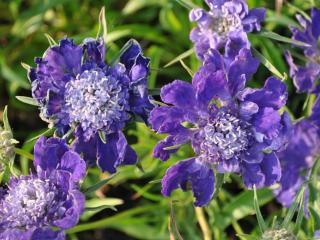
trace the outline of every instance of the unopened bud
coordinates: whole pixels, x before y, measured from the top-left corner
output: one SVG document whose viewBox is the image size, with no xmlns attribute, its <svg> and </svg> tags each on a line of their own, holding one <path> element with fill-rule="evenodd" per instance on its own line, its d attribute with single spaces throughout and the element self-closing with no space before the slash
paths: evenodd
<svg viewBox="0 0 320 240">
<path fill-rule="evenodd" d="M 13 136 L 11 132 L 4 129 L 0 126 L 0 160 L 2 161 L 10 159 L 14 156 L 15 152 L 15 146 L 14 146 L 17 142 L 14 138 L 13 140 Z"/>
<path fill-rule="evenodd" d="M 261 240 L 297 240 L 297 237 L 295 236 L 289 231 L 286 229 L 282 228 L 280 229 L 275 229 L 267 230 L 267 231 L 263 233 Z"/>
</svg>

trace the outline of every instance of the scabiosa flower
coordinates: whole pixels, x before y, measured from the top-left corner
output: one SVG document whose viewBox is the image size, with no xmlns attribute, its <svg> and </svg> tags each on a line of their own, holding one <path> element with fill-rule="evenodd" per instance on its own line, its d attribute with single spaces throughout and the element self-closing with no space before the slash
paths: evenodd
<svg viewBox="0 0 320 240">
<path fill-rule="evenodd" d="M 295 197 L 301 188 L 303 183 L 307 181 L 311 168 L 320 154 L 320 134 L 319 127 L 314 124 L 310 119 L 304 119 L 293 125 L 293 136 L 290 140 L 286 149 L 278 153 L 282 168 L 282 176 L 280 182 L 280 187 L 274 191 L 278 201 L 288 208 L 294 201 Z M 305 192 L 305 198 L 308 194 L 308 191 Z"/>
<path fill-rule="evenodd" d="M 168 105 L 155 108 L 151 113 L 150 120 L 153 129 L 160 133 L 170 134 L 166 139 L 158 143 L 154 151 L 154 156 L 163 160 L 167 160 L 171 154 L 178 150 L 180 145 L 190 142 L 197 156 L 187 160 L 181 161 L 168 169 L 162 181 L 162 192 L 165 196 L 169 196 L 173 190 L 179 187 L 186 191 L 189 182 L 196 199 L 195 206 L 201 206 L 207 204 L 213 196 L 214 188 L 214 167 L 220 172 L 232 172 L 241 174 L 247 187 L 252 188 L 254 184 L 259 188 L 273 184 L 280 179 L 280 164 L 275 152 L 285 145 L 287 134 L 290 130 L 290 119 L 286 113 L 281 117 L 277 111 L 285 104 L 287 97 L 287 90 L 285 84 L 273 77 L 268 78 L 263 89 L 245 88 L 246 81 L 256 72 L 259 63 L 247 48 L 240 50 L 239 54 L 231 64 L 225 64 L 224 58 L 215 50 L 211 51 L 203 65 L 195 75 L 191 84 L 177 79 L 172 83 L 165 86 L 161 89 L 161 99 Z"/>
<path fill-rule="evenodd" d="M 202 60 L 209 49 L 218 49 L 223 48 L 227 43 L 227 48 L 232 47 L 229 41 L 234 38 L 242 38 L 245 43 L 249 45 L 246 33 L 251 32 L 255 30 L 259 31 L 261 27 L 260 24 L 265 17 L 265 9 L 261 8 L 256 8 L 249 10 L 247 3 L 243 0 L 205 0 L 210 9 L 208 12 L 202 9 L 193 9 L 190 13 L 190 20 L 197 23 L 197 27 L 193 29 L 190 35 L 190 39 L 195 45 L 197 56 Z"/>
<path fill-rule="evenodd" d="M 45 120 L 56 127 L 59 133 L 63 134 L 71 127 L 76 128 L 74 149 L 78 152 L 83 154 L 88 163 L 95 164 L 98 157 L 97 165 L 104 171 L 115 172 L 117 166 L 136 163 L 137 155 L 128 144 L 122 130 L 128 122 L 136 115 L 146 121 L 153 106 L 150 102 L 147 89 L 147 78 L 149 70 L 149 60 L 142 55 L 141 47 L 135 40 L 131 40 L 126 44 L 118 62 L 112 66 L 105 63 L 105 46 L 102 38 L 94 39 L 85 39 L 81 45 L 77 45 L 70 39 L 66 38 L 61 40 L 59 45 L 50 47 L 42 58 L 36 58 L 37 67 L 30 70 L 29 77 L 32 84 L 32 95 L 40 105 L 41 115 Z M 105 136 L 106 142 L 102 140 L 101 136 Z"/>
<path fill-rule="evenodd" d="M 34 165 L 37 173 L 27 176 L 15 177 L 11 178 L 8 189 L 2 191 L 0 195 L 0 239 L 64 239 L 64 234 L 63 230 L 75 226 L 79 220 L 80 216 L 84 210 L 84 196 L 79 190 L 79 181 L 86 175 L 86 167 L 85 163 L 76 152 L 69 150 L 65 141 L 57 138 L 46 139 L 45 137 L 41 137 L 37 142 L 34 149 Z M 61 230 L 58 231 L 52 231 L 53 226 Z"/>
<path fill-rule="evenodd" d="M 320 9 L 314 8 L 311 11 L 311 20 L 307 19 L 300 15 L 297 15 L 297 18 L 302 28 L 298 28 L 292 27 L 291 30 L 293 34 L 292 38 L 305 43 L 310 46 L 306 46 L 300 47 L 304 50 L 304 54 L 307 62 L 305 66 L 299 66 L 295 64 L 290 52 L 287 51 L 286 54 L 287 61 L 290 66 L 290 75 L 293 79 L 295 85 L 299 93 L 300 92 L 319 92 L 319 86 L 317 86 L 317 81 L 320 77 L 320 48 L 319 44 L 320 30 L 319 26 L 320 18 Z"/>
</svg>

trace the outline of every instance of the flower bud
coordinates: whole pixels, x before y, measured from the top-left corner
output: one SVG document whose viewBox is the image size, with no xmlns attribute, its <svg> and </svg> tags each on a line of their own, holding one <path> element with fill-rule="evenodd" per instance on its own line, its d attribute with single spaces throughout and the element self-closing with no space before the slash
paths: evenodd
<svg viewBox="0 0 320 240">
<path fill-rule="evenodd" d="M 15 152 L 15 146 L 14 146 L 17 142 L 14 138 L 13 140 L 13 136 L 11 132 L 4 129 L 0 126 L 0 160 L 2 161 L 10 159 L 14 156 Z"/>
<path fill-rule="evenodd" d="M 283 228 L 279 229 L 271 229 L 264 232 L 262 236 L 261 240 L 297 240 L 297 237 L 295 236 L 289 231 L 286 229 Z"/>
</svg>

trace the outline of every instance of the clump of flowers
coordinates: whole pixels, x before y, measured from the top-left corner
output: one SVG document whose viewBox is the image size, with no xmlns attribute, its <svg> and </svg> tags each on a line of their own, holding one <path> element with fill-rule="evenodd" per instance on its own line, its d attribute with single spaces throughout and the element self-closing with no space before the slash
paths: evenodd
<svg viewBox="0 0 320 240">
<path fill-rule="evenodd" d="M 244 45 L 242 46 L 249 48 L 250 46 L 246 33 L 254 31 L 260 31 L 261 26 L 260 25 L 265 17 L 265 8 L 256 8 L 249 10 L 247 3 L 243 0 L 228 0 L 224 1 L 218 0 L 205 0 L 210 9 L 208 12 L 199 8 L 193 9 L 190 13 L 190 20 L 197 23 L 197 27 L 193 29 L 190 35 L 190 39 L 195 45 L 197 56 L 202 60 L 209 49 L 218 49 L 226 47 L 232 47 L 232 39 L 240 37 L 243 41 Z"/>
<path fill-rule="evenodd" d="M 282 117 L 278 111 L 287 101 L 287 89 L 285 84 L 273 77 L 268 78 L 264 87 L 260 89 L 245 88 L 246 83 L 257 70 L 259 63 L 251 54 L 250 50 L 243 48 L 239 52 L 235 59 L 230 64 L 215 50 L 211 50 L 203 65 L 193 78 L 192 84 L 179 80 L 165 86 L 161 90 L 161 98 L 163 102 L 169 105 L 156 108 L 151 112 L 150 121 L 153 129 L 159 133 L 170 134 L 166 139 L 158 143 L 154 151 L 154 156 L 166 161 L 183 143 L 191 142 L 196 156 L 188 160 L 181 161 L 168 169 L 162 181 L 162 192 L 165 196 L 169 196 L 173 190 L 179 187 L 185 190 L 190 181 L 196 199 L 195 206 L 207 205 L 213 195 L 215 182 L 213 168 L 222 173 L 230 172 L 237 173 L 243 176 L 244 184 L 250 189 L 255 185 L 259 188 L 272 185 L 281 179 L 281 169 L 279 160 L 275 153 L 285 145 L 290 128 L 290 117 L 285 113 Z"/>
<path fill-rule="evenodd" d="M 1 189 L 0 194 L 0 239 L 65 239 L 63 230 L 73 227 L 78 223 L 80 216 L 84 210 L 85 197 L 79 190 L 79 183 L 84 177 L 86 173 L 86 164 L 77 153 L 69 149 L 65 141 L 57 138 L 49 138 L 41 137 L 37 142 L 34 148 L 34 166 L 37 173 L 26 176 L 12 177 L 6 189 Z M 53 226 L 58 230 L 52 230 Z"/>
<path fill-rule="evenodd" d="M 300 47 L 303 49 L 305 58 L 306 58 L 307 62 L 305 66 L 299 66 L 295 64 L 291 55 L 288 50 L 286 54 L 287 60 L 290 66 L 290 75 L 293 79 L 295 85 L 299 93 L 307 91 L 311 93 L 319 93 L 319 86 L 317 85 L 317 81 L 320 77 L 320 48 L 319 44 L 320 40 L 320 31 L 319 27 L 320 17 L 320 9 L 314 8 L 311 11 L 311 19 L 307 19 L 301 15 L 297 15 L 297 18 L 301 26 L 301 28 L 292 27 L 291 30 L 293 34 L 292 38 L 301 42 L 305 43 L 307 45 Z"/>
<path fill-rule="evenodd" d="M 77 152 L 82 153 L 89 164 L 95 164 L 97 158 L 97 165 L 104 171 L 114 173 L 117 166 L 136 163 L 137 156 L 133 149 L 129 146 L 122 131 L 126 124 L 136 115 L 147 122 L 148 115 L 153 106 L 148 95 L 147 86 L 147 79 L 149 71 L 149 59 L 143 56 L 140 45 L 134 40 L 130 40 L 125 46 L 118 63 L 111 65 L 105 63 L 105 44 L 102 38 L 95 39 L 87 38 L 79 45 L 75 44 L 72 39 L 66 38 L 60 41 L 59 45 L 52 46 L 45 52 L 44 57 L 35 59 L 37 66 L 29 71 L 29 76 L 32 86 L 32 95 L 40 105 L 41 117 L 57 128 L 58 135 L 62 135 L 75 127 L 75 139 L 74 148 Z"/>
</svg>

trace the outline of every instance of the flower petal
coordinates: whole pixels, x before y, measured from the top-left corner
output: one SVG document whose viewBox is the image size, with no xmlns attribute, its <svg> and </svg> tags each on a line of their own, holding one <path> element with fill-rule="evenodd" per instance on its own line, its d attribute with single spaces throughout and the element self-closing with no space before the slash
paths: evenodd
<svg viewBox="0 0 320 240">
<path fill-rule="evenodd" d="M 172 104 L 178 107 L 185 108 L 189 109 L 194 107 L 196 103 L 195 91 L 192 85 L 186 82 L 180 80 L 176 80 L 169 84 L 168 84 L 161 88 L 161 98 L 164 102 L 168 104 Z"/>
<path fill-rule="evenodd" d="M 191 159 L 189 160 L 181 161 L 169 168 L 163 178 L 162 183 L 162 194 L 167 197 L 169 197 L 172 191 L 180 187 L 184 190 L 189 181 L 192 186 L 192 190 L 196 200 L 194 204 L 196 206 L 202 206 L 208 204 L 211 199 L 213 195 L 214 189 L 214 175 L 212 170 L 206 166 L 201 164 L 197 163 L 195 159 Z"/>
<path fill-rule="evenodd" d="M 98 151 L 98 155 L 97 163 L 102 171 L 107 171 L 110 173 L 115 173 L 118 166 L 122 165 L 126 165 L 135 164 L 137 160 L 137 156 L 133 149 L 129 146 L 125 137 L 121 131 L 110 134 L 106 136 L 107 143 L 103 143 L 99 138 L 97 143 Z"/>
</svg>

